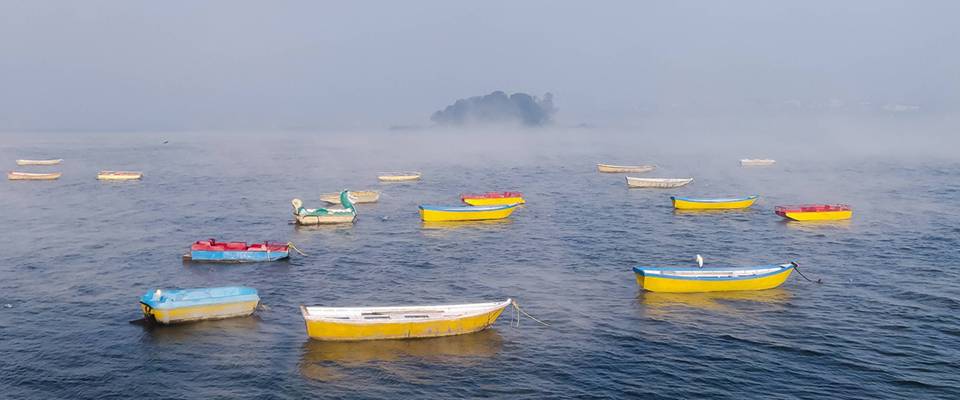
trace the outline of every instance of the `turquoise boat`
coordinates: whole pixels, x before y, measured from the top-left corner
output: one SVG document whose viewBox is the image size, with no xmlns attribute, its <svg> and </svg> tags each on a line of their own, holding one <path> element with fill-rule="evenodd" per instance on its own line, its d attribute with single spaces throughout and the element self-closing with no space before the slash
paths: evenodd
<svg viewBox="0 0 960 400">
<path fill-rule="evenodd" d="M 158 289 L 149 291 L 140 298 L 140 308 L 147 319 L 160 324 L 173 324 L 194 321 L 219 319 L 248 316 L 254 312 L 260 300 L 257 292 L 254 288 L 233 286 L 229 287 L 200 288 L 190 289 Z"/>
</svg>

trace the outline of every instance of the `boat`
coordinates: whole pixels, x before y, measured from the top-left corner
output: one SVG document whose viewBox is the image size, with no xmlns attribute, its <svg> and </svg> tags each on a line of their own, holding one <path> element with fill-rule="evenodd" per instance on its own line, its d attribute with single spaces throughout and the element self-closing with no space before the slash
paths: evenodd
<svg viewBox="0 0 960 400">
<path fill-rule="evenodd" d="M 852 209 L 849 205 L 841 204 L 810 204 L 806 205 L 795 205 L 779 206 L 775 207 L 775 213 L 780 216 L 795 221 L 816 221 L 839 220 L 844 220 L 852 218 Z"/>
<path fill-rule="evenodd" d="M 55 165 L 59 164 L 64 160 L 60 159 L 37 160 L 21 159 L 16 160 L 16 164 L 20 166 L 35 165 Z"/>
<path fill-rule="evenodd" d="M 772 159 L 740 159 L 740 166 L 768 166 L 773 165 L 777 162 Z"/>
<path fill-rule="evenodd" d="M 598 163 L 597 166 L 599 172 L 608 173 L 640 173 L 653 171 L 656 167 L 653 165 L 646 165 L 632 166 L 616 165 L 602 164 Z"/>
<path fill-rule="evenodd" d="M 694 178 L 648 178 L 626 177 L 627 186 L 630 188 L 675 188 L 684 186 L 692 182 Z"/>
<path fill-rule="evenodd" d="M 194 321 L 219 319 L 248 316 L 254 312 L 260 300 L 256 290 L 248 287 L 216 287 L 212 288 L 182 289 L 158 289 L 149 291 L 140 298 L 141 309 L 146 319 L 161 324 L 173 324 Z"/>
<path fill-rule="evenodd" d="M 353 223 L 357 216 L 357 211 L 354 206 L 348 190 L 340 192 L 341 208 L 324 208 L 308 209 L 303 207 L 302 200 L 296 198 L 291 201 L 294 210 L 293 213 L 298 224 L 303 225 L 313 225 L 330 224 Z"/>
<path fill-rule="evenodd" d="M 313 339 L 327 341 L 347 341 L 424 338 L 466 334 L 481 331 L 492 325 L 507 306 L 513 304 L 512 298 L 501 302 L 449 305 L 382 307 L 315 307 L 301 306 L 300 310 L 305 322 L 308 336 Z"/>
<path fill-rule="evenodd" d="M 355 204 L 366 203 L 372 203 L 377 202 L 380 196 L 380 191 L 350 191 L 350 196 L 352 197 Z M 340 199 L 340 192 L 335 193 L 328 193 L 320 195 L 320 200 L 332 204 L 341 204 Z"/>
<path fill-rule="evenodd" d="M 503 205 L 516 204 L 524 204 L 525 200 L 521 192 L 486 192 L 488 193 L 475 194 L 467 193 L 461 194 L 460 199 L 465 203 L 474 206 Z"/>
<path fill-rule="evenodd" d="M 740 209 L 750 207 L 758 198 L 757 194 L 749 196 L 736 198 L 694 198 L 671 196 L 674 208 L 684 210 L 699 210 L 722 209 Z"/>
<path fill-rule="evenodd" d="M 781 285 L 787 278 L 797 265 L 794 261 L 786 264 L 761 266 L 744 268 L 709 268 L 691 267 L 687 268 L 651 267 L 638 266 L 633 268 L 638 284 L 645 290 L 653 292 L 681 293 L 772 289 Z"/>
<path fill-rule="evenodd" d="M 61 173 L 37 173 L 15 172 L 8 172 L 7 176 L 9 180 L 55 180 L 61 177 Z"/>
<path fill-rule="evenodd" d="M 97 180 L 137 180 L 142 178 L 143 174 L 142 172 L 130 171 L 111 171 L 105 170 L 99 172 L 97 176 Z"/>
<path fill-rule="evenodd" d="M 378 175 L 378 180 L 382 182 L 394 182 L 411 181 L 420 180 L 422 176 L 421 172 L 398 172 L 394 173 L 385 173 Z"/>
<path fill-rule="evenodd" d="M 509 217 L 515 210 L 518 204 L 511 204 L 509 205 L 483 206 L 457 206 L 453 207 L 422 205 L 419 206 L 419 212 L 422 220 L 426 222 L 449 221 L 471 221 L 503 219 Z"/>
<path fill-rule="evenodd" d="M 195 241 L 191 246 L 190 253 L 183 256 L 184 260 L 189 261 L 232 262 L 252 262 L 273 261 L 289 258 L 289 244 L 279 244 L 266 242 L 249 245 L 245 242 L 217 242 L 213 239 Z"/>
</svg>

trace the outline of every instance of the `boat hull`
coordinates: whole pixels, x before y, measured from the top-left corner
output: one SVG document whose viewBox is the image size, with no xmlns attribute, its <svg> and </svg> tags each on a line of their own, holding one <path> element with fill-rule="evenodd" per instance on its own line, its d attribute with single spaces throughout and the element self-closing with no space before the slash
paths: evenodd
<svg viewBox="0 0 960 400">
<path fill-rule="evenodd" d="M 334 214 L 324 215 L 319 216 L 313 215 L 295 215 L 297 224 L 302 225 L 319 225 L 342 224 L 354 223 L 356 219 L 356 214 L 344 214 L 340 215 Z"/>
<path fill-rule="evenodd" d="M 779 214 L 785 218 L 796 221 L 820 221 L 843 220 L 852 218 L 853 211 L 828 211 L 826 212 L 787 212 Z"/>
<path fill-rule="evenodd" d="M 684 210 L 710 210 L 733 209 L 741 209 L 751 207 L 759 197 L 753 197 L 728 201 L 697 201 L 699 200 L 672 197 L 673 205 L 675 209 Z"/>
<path fill-rule="evenodd" d="M 668 179 L 642 178 L 626 177 L 627 186 L 630 188 L 658 188 L 662 189 L 669 188 L 675 188 L 684 186 L 692 182 L 693 178 L 681 179 Z"/>
<path fill-rule="evenodd" d="M 221 287 L 217 288 L 183 289 L 172 289 L 151 291 L 141 297 L 139 305 L 142 312 L 146 318 L 160 324 L 172 324 L 204 320 L 210 320 L 248 316 L 254 312 L 260 300 L 256 290 L 251 288 L 241 287 Z"/>
<path fill-rule="evenodd" d="M 337 322 L 326 320 L 315 320 L 305 319 L 307 334 L 311 339 L 326 341 L 355 341 L 424 338 L 459 335 L 477 332 L 488 328 L 494 323 L 508 304 L 485 313 L 461 318 L 424 321 L 420 322 L 372 323 Z"/>
<path fill-rule="evenodd" d="M 43 174 L 39 173 L 25 173 L 11 172 L 7 174 L 8 180 L 55 180 L 61 178 L 61 173 L 47 173 Z"/>
<path fill-rule="evenodd" d="M 16 164 L 20 166 L 35 165 L 41 165 L 46 166 L 53 165 L 57 165 L 61 163 L 63 159 L 45 160 L 30 160 L 20 159 L 16 160 Z"/>
<path fill-rule="evenodd" d="M 380 196 L 380 192 L 374 191 L 350 191 L 350 196 L 355 199 L 354 203 L 372 203 L 377 202 Z M 332 204 L 341 204 L 339 193 L 328 193 L 320 195 L 320 200 Z"/>
<path fill-rule="evenodd" d="M 116 172 L 105 171 L 98 173 L 97 180 L 138 180 L 142 178 L 143 174 L 138 172 Z"/>
<path fill-rule="evenodd" d="M 289 251 L 191 251 L 189 255 L 191 261 L 228 262 L 265 262 L 281 260 L 289 257 Z"/>
<path fill-rule="evenodd" d="M 141 309 L 146 317 L 160 324 L 173 324 L 205 320 L 213 320 L 248 316 L 253 314 L 260 300 L 255 301 L 247 301 L 182 307 L 167 309 L 155 309 L 144 303 L 140 303 Z"/>
<path fill-rule="evenodd" d="M 382 182 L 394 182 L 415 181 L 421 179 L 421 173 L 411 173 L 409 174 L 385 175 L 378 176 L 378 180 Z"/>
<path fill-rule="evenodd" d="M 739 161 L 741 166 L 770 166 L 774 165 L 777 161 L 770 159 L 743 159 Z"/>
<path fill-rule="evenodd" d="M 793 267 L 787 267 L 778 272 L 755 277 L 726 279 L 708 278 L 701 279 L 695 278 L 683 278 L 651 275 L 642 273 L 635 268 L 635 274 L 638 285 L 645 290 L 653 292 L 678 293 L 733 291 L 744 291 L 765 290 L 775 288 L 783 284 L 793 271 Z"/>
<path fill-rule="evenodd" d="M 656 167 L 651 165 L 631 166 L 623 166 L 603 164 L 597 164 L 598 171 L 604 173 L 640 173 L 653 171 Z"/>
<path fill-rule="evenodd" d="M 475 221 L 504 219 L 510 216 L 515 210 L 517 206 L 513 205 L 491 210 L 461 211 L 450 211 L 420 208 L 419 210 L 422 221 L 427 222 L 454 221 Z"/>
<path fill-rule="evenodd" d="M 462 201 L 467 204 L 474 206 L 508 205 L 515 204 L 525 204 L 525 201 L 523 197 L 504 197 L 500 198 L 463 198 Z"/>
</svg>

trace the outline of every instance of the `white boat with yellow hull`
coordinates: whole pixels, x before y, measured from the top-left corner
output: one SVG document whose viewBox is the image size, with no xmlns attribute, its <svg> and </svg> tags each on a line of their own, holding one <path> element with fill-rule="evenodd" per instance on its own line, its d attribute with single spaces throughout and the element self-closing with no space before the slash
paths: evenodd
<svg viewBox="0 0 960 400">
<path fill-rule="evenodd" d="M 61 178 L 61 173 L 32 173 L 20 172 L 12 171 L 7 173 L 8 180 L 55 180 Z"/>
<path fill-rule="evenodd" d="M 769 166 L 773 165 L 777 162 L 772 159 L 740 159 L 740 166 Z"/>
<path fill-rule="evenodd" d="M 350 190 L 350 195 L 354 200 L 354 204 L 367 203 L 372 203 L 377 202 L 380 196 L 380 191 L 354 191 Z M 340 197 L 340 192 L 330 193 L 321 194 L 320 200 L 332 204 L 341 204 Z"/>
<path fill-rule="evenodd" d="M 507 306 L 513 304 L 512 298 L 501 302 L 449 305 L 384 307 L 300 307 L 306 326 L 308 336 L 313 339 L 327 341 L 348 341 L 423 338 L 466 334 L 484 330 L 493 324 Z"/>
<path fill-rule="evenodd" d="M 597 167 L 599 172 L 606 173 L 640 173 L 653 171 L 656 167 L 653 165 L 639 165 L 635 166 L 621 165 L 614 165 L 597 163 Z"/>
<path fill-rule="evenodd" d="M 143 173 L 138 171 L 113 171 L 105 170 L 99 172 L 97 176 L 97 180 L 137 180 L 142 179 Z"/>
<path fill-rule="evenodd" d="M 419 172 L 395 172 L 393 173 L 385 173 L 378 175 L 378 180 L 382 182 L 396 182 L 413 181 L 420 180 L 423 174 Z"/>
</svg>

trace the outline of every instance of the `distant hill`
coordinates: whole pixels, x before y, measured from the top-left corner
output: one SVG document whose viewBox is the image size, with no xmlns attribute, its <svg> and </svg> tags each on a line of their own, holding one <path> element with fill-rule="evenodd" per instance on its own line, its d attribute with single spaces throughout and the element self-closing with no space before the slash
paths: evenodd
<svg viewBox="0 0 960 400">
<path fill-rule="evenodd" d="M 472 97 L 458 100 L 444 109 L 436 112 L 432 115 L 431 120 L 438 124 L 447 125 L 498 124 L 517 123 L 526 126 L 540 126 L 550 123 L 552 115 L 556 112 L 553 103 L 553 97 L 552 93 L 546 93 L 542 99 L 523 93 L 515 93 L 509 96 L 502 91 L 495 91 L 488 95 Z"/>
</svg>

